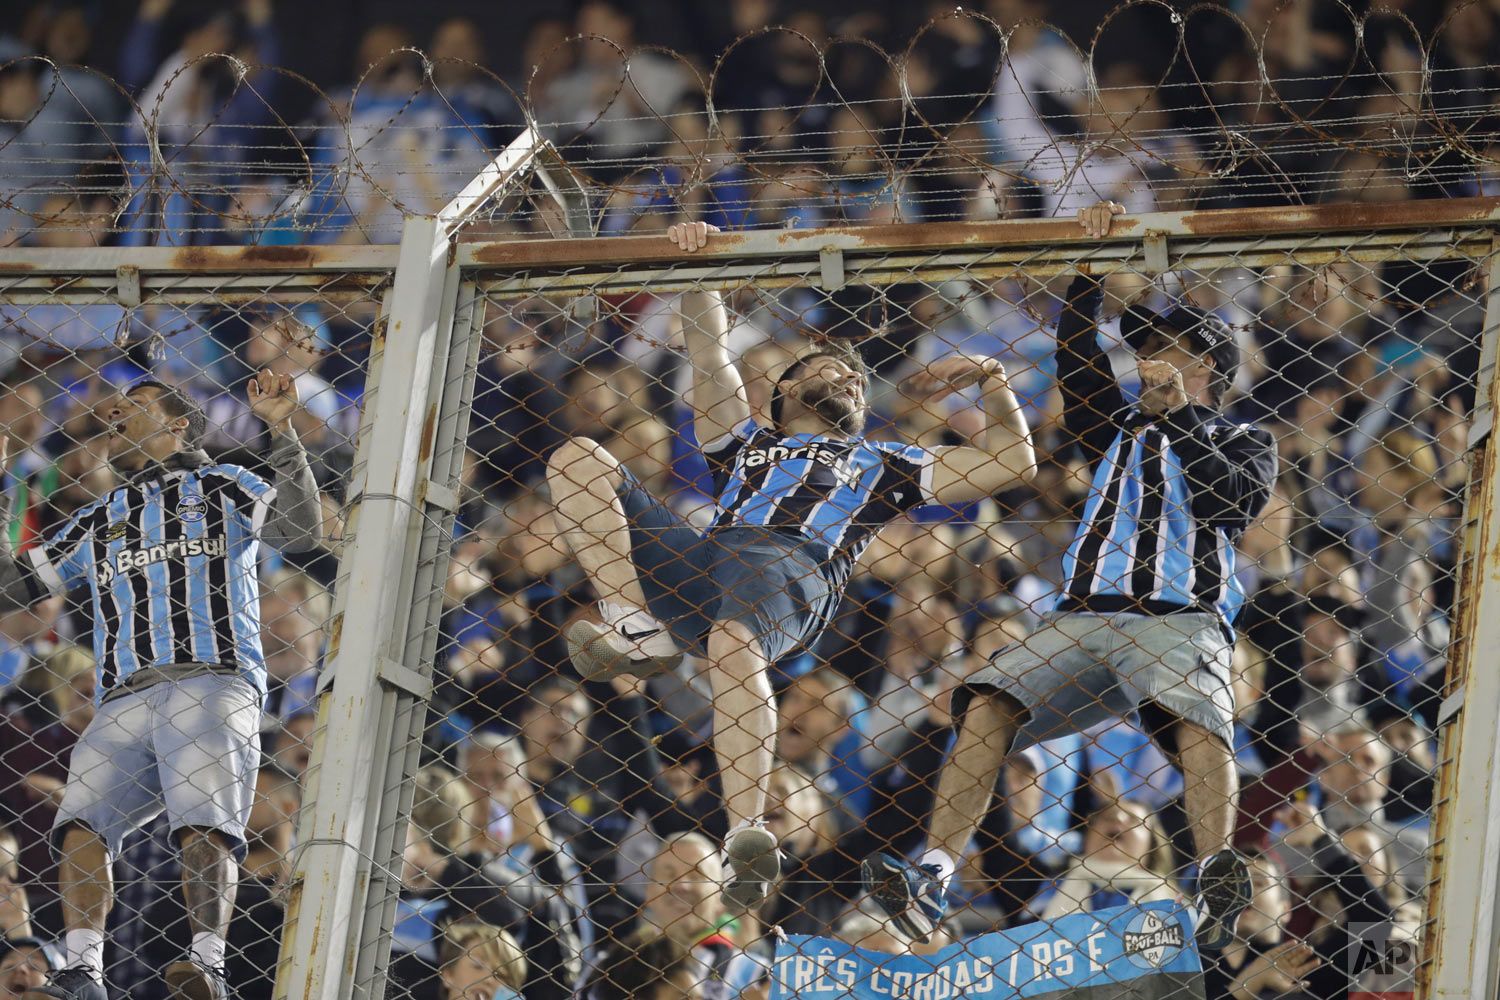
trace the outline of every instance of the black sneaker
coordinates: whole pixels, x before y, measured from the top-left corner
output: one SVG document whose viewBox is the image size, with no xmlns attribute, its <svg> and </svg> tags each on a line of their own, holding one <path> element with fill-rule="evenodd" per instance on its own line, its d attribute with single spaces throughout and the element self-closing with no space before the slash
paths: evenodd
<svg viewBox="0 0 1500 1000">
<path fill-rule="evenodd" d="M 46 985 L 32 988 L 22 994 L 23 1000 L 32 1000 L 39 997 L 54 1000 L 107 1000 L 106 991 L 94 972 L 86 967 L 76 967 L 48 972 Z"/>
<path fill-rule="evenodd" d="M 1199 914 L 1196 938 L 1200 950 L 1219 950 L 1232 941 L 1239 916 L 1251 901 L 1252 891 L 1251 877 L 1245 857 L 1226 849 L 1210 857 L 1202 866 L 1196 878 L 1195 904 Z"/>
<path fill-rule="evenodd" d="M 207 968 L 192 958 L 170 964 L 164 972 L 164 978 L 169 989 L 172 1000 L 231 1000 L 232 997 L 223 968 Z"/>
</svg>

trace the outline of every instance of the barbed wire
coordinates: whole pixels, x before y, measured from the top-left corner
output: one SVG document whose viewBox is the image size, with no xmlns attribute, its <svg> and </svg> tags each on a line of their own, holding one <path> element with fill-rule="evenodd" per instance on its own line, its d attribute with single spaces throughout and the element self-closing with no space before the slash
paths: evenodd
<svg viewBox="0 0 1500 1000">
<path fill-rule="evenodd" d="M 1476 1 L 1455 6 L 1425 38 L 1401 11 L 1358 12 L 1341 0 L 1320 11 L 1343 22 L 1313 24 L 1308 6 L 1284 1 L 1252 19 L 1208 3 L 1177 11 L 1161 0 L 1130 0 L 1107 14 L 1083 46 L 1043 20 L 1005 24 L 961 7 L 927 20 L 899 52 L 851 35 L 817 40 L 791 27 L 768 25 L 740 35 L 707 66 L 680 52 L 648 43 L 629 50 L 599 35 L 573 35 L 543 54 L 518 90 L 484 66 L 398 47 L 366 69 L 353 86 L 330 93 L 295 71 L 213 52 L 187 59 L 137 94 L 99 71 L 28 54 L 0 65 L 0 75 L 23 74 L 44 82 L 29 117 L 0 123 L 0 241 L 41 245 L 67 231 L 118 243 L 392 242 L 404 217 L 433 214 L 527 123 L 556 145 L 592 203 L 590 222 L 599 234 L 625 232 L 676 214 L 712 215 L 731 228 L 1056 215 L 1103 196 L 1164 209 L 1327 200 L 1388 200 L 1492 190 L 1497 163 L 1494 92 L 1473 82 L 1500 79 L 1500 65 L 1450 52 L 1468 17 L 1494 17 Z M 1147 11 L 1173 39 L 1168 63 L 1156 79 L 1100 55 L 1116 19 L 1135 7 Z M 480 235 L 561 233 L 562 220 L 530 191 L 490 206 L 473 229 Z M 283 110 L 304 105 L 312 110 L 292 121 Z"/>
</svg>

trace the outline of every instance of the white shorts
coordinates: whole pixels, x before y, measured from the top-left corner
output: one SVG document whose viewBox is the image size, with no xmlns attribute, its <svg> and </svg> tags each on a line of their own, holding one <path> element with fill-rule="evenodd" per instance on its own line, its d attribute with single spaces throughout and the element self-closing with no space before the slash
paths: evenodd
<svg viewBox="0 0 1500 1000">
<path fill-rule="evenodd" d="M 83 825 L 103 837 L 112 858 L 118 856 L 124 838 L 166 810 L 172 833 L 187 826 L 218 831 L 234 845 L 237 856 L 243 858 L 245 826 L 249 818 L 259 760 L 260 694 L 247 682 L 235 676 L 214 674 L 160 682 L 142 690 L 121 695 L 102 704 L 74 747 L 64 795 L 53 826 L 53 843 L 60 847 L 61 832 L 71 824 Z"/>
<path fill-rule="evenodd" d="M 1015 698 L 1030 714 L 1014 745 L 1018 748 L 1068 733 L 1081 732 L 1111 716 L 1124 716 L 1149 701 L 1217 735 L 1232 747 L 1234 714 L 1231 674 L 1232 649 L 1216 615 L 1192 612 L 1158 615 L 1073 612 L 1049 614 L 1034 633 L 994 654 L 989 663 L 967 679 L 955 696 L 954 711 L 960 717 L 972 694 L 999 690 Z"/>
</svg>

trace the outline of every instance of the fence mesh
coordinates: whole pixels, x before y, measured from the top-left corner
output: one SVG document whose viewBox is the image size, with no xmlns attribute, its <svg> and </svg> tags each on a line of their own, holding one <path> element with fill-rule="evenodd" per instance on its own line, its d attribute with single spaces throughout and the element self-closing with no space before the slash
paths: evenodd
<svg viewBox="0 0 1500 1000">
<path fill-rule="evenodd" d="M 703 995 L 952 994 L 1021 955 L 997 988 L 1044 992 L 1090 980 L 1084 944 L 1093 927 L 1148 901 L 1193 902 L 1193 864 L 1229 842 L 1247 859 L 1252 900 L 1229 947 L 1204 954 L 1205 979 L 1162 972 L 1194 933 L 1149 942 L 1117 920 L 1118 949 L 1092 982 L 1130 979 L 1150 995 L 1341 995 L 1355 989 L 1410 991 L 1428 874 L 1437 723 L 1454 581 L 1490 238 L 1481 231 L 1338 235 L 1369 254 L 1328 254 L 1321 234 L 1191 242 L 1160 272 L 1139 248 L 1108 244 L 945 253 L 882 245 L 846 262 L 838 285 L 781 287 L 788 260 L 741 247 L 698 262 L 662 234 L 619 252 L 679 260 L 618 267 L 548 254 L 549 268 L 471 271 L 486 302 L 462 497 L 445 592 L 436 683 L 407 837 L 391 980 L 418 997 L 446 974 L 450 996 L 474 965 L 443 965 L 448 920 L 509 928 L 528 964 L 480 963 L 527 996 L 651 996 L 656 984 L 696 982 Z M 1206 428 L 1182 429 L 1141 396 L 1140 350 L 1171 352 L 1120 321 L 1126 304 L 1221 332 L 1213 353 L 1227 379 L 1185 375 Z M 916 953 L 935 956 L 931 976 L 868 964 L 912 946 L 859 864 L 880 853 L 915 865 L 928 846 L 947 847 L 956 866 L 946 918 Z M 721 899 L 723 842 L 735 820 L 760 817 L 782 852 L 768 901 L 747 908 Z M 1031 713 L 1034 739 L 1001 764 L 993 710 L 983 745 L 954 744 L 960 700 L 1005 691 Z M 985 357 L 1001 361 L 1005 377 L 934 401 L 924 371 L 959 383 Z M 733 370 L 745 396 L 732 421 L 702 411 L 707 403 Z M 641 600 L 672 638 L 616 639 L 657 622 L 610 607 Z M 1024 416 L 1037 457 L 1034 476 L 1007 426 Z M 580 326 L 570 296 L 592 291 L 600 319 Z M 806 951 L 773 963 L 779 930 Z M 1010 928 L 1011 952 L 976 935 Z"/>
<path fill-rule="evenodd" d="M 1071 914 L 1096 914 L 1117 950 L 1093 979 L 1184 997 L 1410 989 L 1428 874 L 1438 712 L 1461 553 L 1456 546 L 1492 243 L 1485 227 L 1173 239 L 1164 270 L 1140 242 L 1092 239 L 934 251 L 874 240 L 795 279 L 798 260 L 713 232 L 692 252 L 657 234 L 600 259 L 591 243 L 556 244 L 544 268 L 482 263 L 536 252 L 541 243 L 476 245 L 460 258 L 470 308 L 450 347 L 472 389 L 453 539 L 433 578 L 442 618 L 419 638 L 437 657 L 418 747 L 394 731 L 388 750 L 419 765 L 389 836 L 394 915 L 366 947 L 390 948 L 389 996 L 647 996 L 664 983 L 705 996 L 807 995 L 830 986 L 932 991 L 1077 985 L 1099 955 Z M 105 972 L 117 995 L 154 997 L 199 930 L 178 889 L 194 829 L 245 830 L 225 969 L 240 997 L 272 995 L 297 807 L 317 722 L 312 703 L 328 632 L 364 393 L 389 275 L 365 270 L 149 277 L 137 306 L 123 307 L 113 271 L 12 275 L 5 315 L 24 332 L 0 405 L 11 463 L 6 736 L 9 923 L 18 985 L 61 958 L 70 921 L 49 836 L 60 813 L 105 835 L 116 872 Z M 923 859 L 931 821 L 957 827 L 947 915 L 921 945 L 862 885 L 861 861 Z M 1193 946 L 1193 868 L 1222 836 L 1246 858 L 1253 898 L 1229 947 L 1173 972 Z M 726 795 L 771 833 L 781 855 L 764 904 L 723 901 Z M 198 724 L 243 724 L 215 686 L 241 693 L 247 677 L 270 692 L 238 749 L 188 767 L 172 739 L 212 748 Z M 251 373 L 294 381 L 297 449 L 279 451 Z M 1193 403 L 1162 416 L 1141 390 L 1142 354 L 1174 364 Z M 169 454 L 186 443 L 169 390 L 202 406 L 207 472 Z M 603 648 L 647 620 L 595 605 L 629 603 L 632 577 L 671 636 Z M 999 690 L 1030 710 L 1029 738 L 1000 765 Z M 216 775 L 229 759 L 255 786 L 222 817 Z M 954 743 L 963 704 L 989 721 L 988 747 Z M 1142 341 L 1131 308 L 1170 332 L 1190 318 L 1209 333 Z M 990 358 L 1004 368 L 939 400 L 923 375 L 963 383 Z M 305 474 L 314 539 L 287 528 Z M 932 957 L 932 975 L 879 965 L 890 952 Z M 131 712 L 157 712 L 143 753 Z M 734 419 L 698 412 L 719 387 Z M 149 373 L 175 387 L 128 389 Z M 361 994 L 380 995 L 378 960 Z"/>
<path fill-rule="evenodd" d="M 191 44 L 136 82 L 0 48 L 0 406 L 8 555 L 0 561 L 0 999 L 95 968 L 111 997 L 243 997 L 293 996 L 290 969 L 326 962 L 340 995 L 418 1000 L 1031 996 L 1067 991 L 1205 1000 L 1411 992 L 1432 969 L 1437 895 L 1460 867 L 1441 822 L 1454 765 L 1451 700 L 1468 678 L 1448 647 L 1473 584 L 1470 425 L 1480 410 L 1496 209 L 1486 195 L 1493 168 L 1491 13 L 1478 3 L 1404 14 L 1295 3 L 1245 11 L 1135 4 L 1107 16 L 1086 46 L 1008 4 L 926 18 L 898 48 L 827 33 L 812 15 L 746 26 L 709 63 L 620 41 L 622 25 L 585 14 L 577 37 L 535 31 L 531 76 L 513 88 L 467 57 L 377 46 L 358 82 L 340 89 Z M 401 227 L 437 214 L 517 136 L 550 141 L 458 212 L 429 412 L 411 416 L 419 488 L 368 479 L 380 395 L 417 377 L 384 365 Z M 333 745 L 330 687 L 364 667 L 395 694 L 370 715 L 368 774 Z M 362 510 L 386 501 L 413 508 L 412 533 L 362 539 L 398 553 L 399 579 L 350 578 Z M 336 926 L 307 926 L 310 856 L 334 849 L 356 856 L 343 878 L 364 892 Z M 1176 41 L 1158 74 L 1102 57 L 1130 17 Z M 348 620 L 382 629 L 379 664 L 349 664 Z M 251 3 L 246 36 L 263 48 L 274 25 Z M 1249 905 L 1219 941 L 1214 920 L 1240 893 Z M 359 617 L 376 589 L 399 624 Z"/>
</svg>

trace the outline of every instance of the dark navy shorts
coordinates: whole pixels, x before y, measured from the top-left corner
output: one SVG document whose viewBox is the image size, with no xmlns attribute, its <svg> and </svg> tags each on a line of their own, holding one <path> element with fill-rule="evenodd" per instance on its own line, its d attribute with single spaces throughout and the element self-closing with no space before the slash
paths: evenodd
<svg viewBox="0 0 1500 1000">
<path fill-rule="evenodd" d="M 767 662 L 775 662 L 810 645 L 831 619 L 840 594 L 824 574 L 815 551 L 797 536 L 758 527 L 733 527 L 701 532 L 653 496 L 625 469 L 625 481 L 618 493 L 630 526 L 631 559 L 641 583 L 650 613 L 667 625 L 680 646 L 703 655 L 705 636 L 714 622 L 739 620 L 758 639 Z"/>
</svg>

